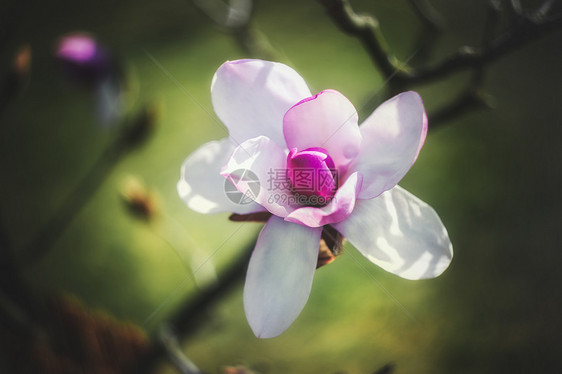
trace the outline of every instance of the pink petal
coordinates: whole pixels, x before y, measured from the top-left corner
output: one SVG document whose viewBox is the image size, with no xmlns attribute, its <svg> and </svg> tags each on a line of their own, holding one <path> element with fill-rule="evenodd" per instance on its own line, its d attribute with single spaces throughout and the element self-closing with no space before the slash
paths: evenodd
<svg viewBox="0 0 562 374">
<path fill-rule="evenodd" d="M 329 204 L 321 208 L 313 207 L 303 207 L 295 210 L 288 215 L 285 219 L 287 221 L 297 223 L 311 227 L 320 227 L 328 224 L 332 224 L 346 219 L 352 212 L 356 203 L 356 196 L 361 188 L 362 176 L 358 173 L 353 173 L 337 191 L 334 197 Z"/>
<path fill-rule="evenodd" d="M 229 130 L 230 135 L 238 144 L 257 136 L 263 135 L 275 141 L 280 146 L 285 146 L 282 127 L 283 116 L 288 109 L 303 98 L 310 96 L 310 92 L 303 78 L 292 69 L 284 64 L 259 60 L 238 60 L 224 63 L 216 72 L 211 85 L 211 96 L 214 109 L 217 115 Z"/>
<path fill-rule="evenodd" d="M 427 119 L 421 98 L 417 93 L 410 91 L 398 95 L 379 106 L 365 121 L 360 127 L 363 140 L 360 153 L 350 167 L 349 172 L 360 171 L 364 177 L 362 190 L 359 195 L 360 200 L 372 198 L 393 187 L 400 181 L 414 163 L 426 137 L 427 129 Z"/>
<path fill-rule="evenodd" d="M 332 225 L 347 238 L 349 242 L 371 261 L 387 271 L 407 279 L 419 279 L 432 278 L 438 276 L 448 267 L 453 255 L 452 246 L 447 231 L 435 211 L 428 205 L 400 187 L 397 186 L 374 199 L 357 201 L 353 212 L 346 220 Z"/>
<path fill-rule="evenodd" d="M 260 234 L 249 264 L 244 290 L 244 307 L 248 321 L 255 335 L 259 338 L 272 338 L 284 332 L 293 322 L 297 318 L 307 301 L 310 293 L 318 256 L 321 228 L 311 228 L 287 222 L 273 215 L 268 221 Z"/>
<path fill-rule="evenodd" d="M 283 119 L 283 131 L 286 142 L 289 149 L 296 148 L 300 151 L 307 148 L 318 147 L 326 149 L 338 168 L 343 168 L 351 162 L 359 152 L 361 141 L 361 134 L 357 125 L 358 118 L 355 108 L 347 98 L 335 90 L 325 90 L 316 95 L 303 100 L 288 110 Z"/>
<path fill-rule="evenodd" d="M 225 183 L 229 183 L 225 179 L 220 173 L 221 168 L 226 164 L 230 154 L 234 148 L 229 139 L 227 138 L 221 140 L 208 142 L 200 147 L 187 157 L 181 167 L 181 177 L 177 184 L 177 190 L 180 197 L 186 204 L 191 209 L 201 213 L 233 212 L 240 214 L 245 214 L 266 210 L 258 204 L 252 202 L 247 204 L 237 204 L 228 198 L 225 192 Z"/>
<path fill-rule="evenodd" d="M 236 182 L 234 184 L 240 192 L 245 193 L 252 190 L 252 184 L 248 181 L 238 181 L 239 170 L 250 170 L 258 179 L 260 188 L 258 194 L 252 198 L 257 203 L 265 207 L 268 211 L 277 216 L 284 217 L 298 207 L 291 199 L 292 195 L 290 187 L 290 181 L 287 177 L 286 172 L 286 160 L 287 154 L 285 150 L 277 145 L 275 142 L 264 136 L 260 136 L 243 142 L 239 147 L 237 147 L 220 174 Z"/>
</svg>

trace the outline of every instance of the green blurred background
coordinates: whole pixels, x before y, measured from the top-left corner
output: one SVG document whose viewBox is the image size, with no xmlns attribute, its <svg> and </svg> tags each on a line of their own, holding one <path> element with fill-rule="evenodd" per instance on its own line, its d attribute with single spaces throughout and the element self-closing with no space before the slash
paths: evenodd
<svg viewBox="0 0 562 374">
<path fill-rule="evenodd" d="M 27 42 L 32 48 L 31 77 L 23 92 L 0 113 L 0 189 L 2 222 L 18 258 L 26 259 L 22 266 L 24 277 L 38 295 L 66 293 L 80 299 L 90 309 L 107 311 L 117 319 L 134 322 L 150 334 L 200 288 L 190 279 L 191 269 L 210 257 L 202 283 L 211 282 L 213 269 L 218 277 L 260 229 L 260 225 L 229 222 L 227 214 L 207 216 L 190 211 L 178 198 L 175 187 L 183 159 L 203 143 L 227 135 L 215 122 L 209 92 L 212 75 L 222 61 L 248 57 L 229 34 L 222 32 L 187 0 L 102 2 L 63 1 L 6 3 L 0 6 L 3 28 L 1 51 L 1 71 L 8 71 L 15 49 Z M 449 269 L 437 279 L 413 282 L 388 274 L 362 258 L 349 244 L 335 262 L 317 271 L 310 300 L 297 321 L 280 338 L 256 340 L 245 319 L 242 304 L 242 284 L 213 308 L 196 333 L 182 343 L 185 352 L 204 372 L 219 373 L 224 365 L 243 364 L 261 373 L 372 373 L 391 362 L 396 373 L 561 373 L 562 253 L 560 223 L 561 148 L 562 32 L 553 33 L 496 61 L 487 68 L 483 88 L 495 98 L 495 109 L 474 111 L 449 121 L 429 135 L 418 160 L 401 185 L 433 206 L 449 230 L 456 254 Z M 67 82 L 53 57 L 54 44 L 60 35 L 74 31 L 90 31 L 119 58 L 129 78 L 129 106 L 132 114 L 148 103 L 157 102 L 161 112 L 154 132 L 146 142 L 120 158 L 96 192 L 48 252 L 30 261 L 24 252 L 34 236 L 49 222 L 116 136 L 119 128 L 102 128 L 96 123 L 92 93 Z M 257 1 L 253 21 L 254 30 L 276 50 L 278 60 L 296 68 L 314 92 L 327 88 L 338 89 L 355 104 L 363 118 L 370 113 L 370 102 L 383 100 L 383 79 L 357 40 L 339 32 L 318 2 L 290 1 Z M 429 60 L 437 61 L 463 44 L 479 44 L 486 12 L 486 1 L 431 1 L 447 23 Z M 392 52 L 404 60 L 413 54 L 422 24 L 406 1 L 363 1 L 352 1 L 355 10 L 377 15 Z M 138 177 L 158 195 L 158 213 L 150 223 L 137 218 L 125 208 L 119 189 L 130 175 Z M 461 73 L 435 84 L 407 88 L 419 91 L 430 113 L 463 89 L 469 74 Z M 164 364 L 157 371 L 173 373 L 173 366 Z M 523 2 L 531 10 L 540 2 Z M 151 55 L 177 82 L 152 61 Z"/>
</svg>

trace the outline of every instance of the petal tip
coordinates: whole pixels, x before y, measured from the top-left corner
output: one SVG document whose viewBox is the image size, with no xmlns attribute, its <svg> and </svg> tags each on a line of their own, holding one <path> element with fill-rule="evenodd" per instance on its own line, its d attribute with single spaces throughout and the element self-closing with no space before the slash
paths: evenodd
<svg viewBox="0 0 562 374">
<path fill-rule="evenodd" d="M 423 101 L 420 94 L 418 92 L 411 90 L 400 93 L 395 97 L 406 97 L 410 98 L 414 100 L 418 100 L 419 102 L 423 102 Z"/>
<path fill-rule="evenodd" d="M 251 328 L 256 338 L 261 339 L 269 339 L 274 338 L 282 334 L 285 330 L 281 331 L 267 331 L 267 329 L 259 330 Z"/>
</svg>

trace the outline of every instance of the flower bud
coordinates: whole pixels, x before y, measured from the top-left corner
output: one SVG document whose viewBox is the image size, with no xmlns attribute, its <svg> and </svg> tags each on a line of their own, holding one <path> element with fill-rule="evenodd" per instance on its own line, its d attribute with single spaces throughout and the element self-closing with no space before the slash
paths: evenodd
<svg viewBox="0 0 562 374">
<path fill-rule="evenodd" d="M 308 204 L 302 205 L 319 206 L 325 205 L 332 199 L 337 188 L 337 174 L 334 162 L 325 149 L 318 147 L 312 147 L 299 152 L 295 147 L 290 151 L 287 160 L 287 169 L 294 193 L 311 198 Z"/>
<path fill-rule="evenodd" d="M 66 75 L 72 80 L 80 84 L 88 86 L 94 86 L 106 79 L 112 72 L 112 61 L 109 53 L 104 47 L 99 44 L 95 38 L 90 35 L 83 33 L 72 33 L 61 38 L 57 44 L 56 51 L 56 57 L 60 62 Z"/>
<path fill-rule="evenodd" d="M 156 194 L 147 188 L 145 184 L 139 179 L 130 175 L 122 182 L 120 190 L 122 199 L 130 213 L 136 217 L 149 222 L 154 217 L 158 210 L 158 203 Z"/>
</svg>

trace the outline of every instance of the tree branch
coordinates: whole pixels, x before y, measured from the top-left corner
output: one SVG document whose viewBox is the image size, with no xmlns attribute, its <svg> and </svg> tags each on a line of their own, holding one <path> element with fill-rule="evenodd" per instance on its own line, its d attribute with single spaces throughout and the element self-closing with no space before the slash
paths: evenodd
<svg viewBox="0 0 562 374">
<path fill-rule="evenodd" d="M 318 0 L 323 4 L 333 21 L 345 32 L 358 38 L 364 46 L 367 52 L 385 77 L 390 80 L 398 81 L 402 85 L 409 85 L 426 83 L 465 69 L 476 69 L 488 64 L 508 53 L 562 27 L 562 15 L 543 20 L 538 17 L 523 17 L 516 27 L 509 30 L 495 39 L 487 46 L 481 49 L 466 46 L 459 49 L 457 53 L 432 66 L 414 69 L 406 64 L 399 62 L 395 56 L 390 53 L 376 19 L 372 16 L 358 15 L 352 8 L 348 0 Z"/>
<path fill-rule="evenodd" d="M 562 15 L 546 18 L 552 2 L 547 0 L 532 14 L 525 14 L 519 1 L 507 0 L 507 5 L 497 0 L 491 0 L 488 18 L 483 31 L 483 40 L 479 48 L 463 46 L 454 54 L 433 65 L 414 68 L 405 63 L 400 62 L 389 50 L 375 17 L 355 13 L 348 0 L 319 0 L 337 26 L 344 32 L 358 38 L 376 66 L 386 79 L 392 94 L 414 85 L 432 82 L 464 70 L 474 70 L 473 79 L 462 93 L 450 102 L 431 114 L 432 127 L 469 110 L 479 108 L 492 107 L 489 97 L 480 90 L 484 67 L 505 55 L 549 33 L 562 28 Z M 428 29 L 434 25 L 423 3 L 413 0 L 409 0 Z M 496 28 L 503 8 L 511 20 L 509 29 L 496 37 Z"/>
</svg>

